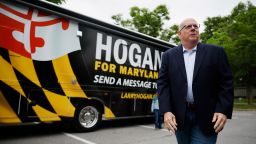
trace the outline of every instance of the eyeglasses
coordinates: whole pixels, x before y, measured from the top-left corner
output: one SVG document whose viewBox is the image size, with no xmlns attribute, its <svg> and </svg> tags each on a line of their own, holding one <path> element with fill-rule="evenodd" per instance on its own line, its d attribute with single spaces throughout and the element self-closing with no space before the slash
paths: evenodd
<svg viewBox="0 0 256 144">
<path fill-rule="evenodd" d="M 178 31 L 184 30 L 182 29 L 187 29 L 188 30 L 192 28 L 193 26 L 195 29 L 199 29 L 200 25 L 201 24 L 188 24 L 190 25 L 185 25 Z"/>
</svg>

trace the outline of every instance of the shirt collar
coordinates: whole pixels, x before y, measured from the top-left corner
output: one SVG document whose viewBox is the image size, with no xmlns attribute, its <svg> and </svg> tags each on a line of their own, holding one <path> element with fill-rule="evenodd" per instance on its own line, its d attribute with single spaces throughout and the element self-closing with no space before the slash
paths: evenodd
<svg viewBox="0 0 256 144">
<path fill-rule="evenodd" d="M 188 52 L 188 50 L 183 46 L 182 45 L 183 49 L 183 53 L 186 52 Z M 196 51 L 197 49 L 197 44 L 193 49 L 192 47 L 192 51 Z"/>
</svg>

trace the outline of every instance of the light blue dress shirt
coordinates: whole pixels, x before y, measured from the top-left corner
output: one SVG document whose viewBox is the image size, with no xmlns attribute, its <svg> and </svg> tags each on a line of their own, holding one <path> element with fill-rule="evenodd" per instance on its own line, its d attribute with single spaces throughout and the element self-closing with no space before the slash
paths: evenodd
<svg viewBox="0 0 256 144">
<path fill-rule="evenodd" d="M 188 87 L 186 100 L 188 101 L 186 102 L 194 102 L 192 86 L 193 78 L 194 67 L 196 55 L 197 46 L 195 47 L 191 50 L 187 50 L 187 49 L 183 47 L 183 53 L 185 65 L 186 72 L 187 78 L 187 85 Z"/>
</svg>

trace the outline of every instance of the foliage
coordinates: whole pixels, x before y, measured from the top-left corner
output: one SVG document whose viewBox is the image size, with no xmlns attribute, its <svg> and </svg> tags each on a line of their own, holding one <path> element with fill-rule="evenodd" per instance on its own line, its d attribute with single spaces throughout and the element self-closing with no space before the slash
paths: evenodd
<svg viewBox="0 0 256 144">
<path fill-rule="evenodd" d="M 159 5 L 152 11 L 146 8 L 140 8 L 136 6 L 130 9 L 130 13 L 131 19 L 123 19 L 121 14 L 119 14 L 112 16 L 112 18 L 115 22 L 115 24 L 122 26 L 126 28 L 140 32 L 150 36 L 159 38 L 163 40 L 168 41 L 169 41 L 171 37 L 175 43 L 176 42 L 178 41 L 177 35 L 175 38 L 174 34 L 176 34 L 178 27 L 179 26 L 175 25 L 167 29 L 163 29 L 164 22 L 170 19 L 168 10 L 166 6 L 167 5 Z"/>
<path fill-rule="evenodd" d="M 201 38 L 202 42 L 206 43 L 205 42 L 209 39 L 212 38 L 214 32 L 215 32 L 221 28 L 225 28 L 224 27 L 226 24 L 227 23 L 229 22 L 229 18 L 227 17 L 222 17 L 219 16 L 210 18 L 208 17 L 206 21 L 204 21 L 205 29 L 203 33 L 201 33 Z"/>
<path fill-rule="evenodd" d="M 180 41 L 177 34 L 176 34 L 179 28 L 179 26 L 175 24 L 175 25 L 172 26 L 168 29 L 164 29 L 161 31 L 160 38 L 161 39 L 165 41 L 172 41 L 172 43 L 178 44 Z"/>
<path fill-rule="evenodd" d="M 243 86 L 247 87 L 248 96 L 250 97 L 251 89 L 256 86 L 256 55 L 255 57 L 256 51 L 256 28 L 255 30 L 256 22 L 256 7 L 250 2 L 245 3 L 240 3 L 235 7 L 230 15 L 223 17 L 218 17 L 208 18 L 204 23 L 206 27 L 205 32 L 201 34 L 202 41 L 205 42 L 219 45 L 223 46 L 227 53 L 230 60 L 230 63 L 234 74 L 235 82 L 235 86 Z"/>
<path fill-rule="evenodd" d="M 65 0 L 45 0 L 56 4 L 61 4 L 65 2 Z"/>
</svg>

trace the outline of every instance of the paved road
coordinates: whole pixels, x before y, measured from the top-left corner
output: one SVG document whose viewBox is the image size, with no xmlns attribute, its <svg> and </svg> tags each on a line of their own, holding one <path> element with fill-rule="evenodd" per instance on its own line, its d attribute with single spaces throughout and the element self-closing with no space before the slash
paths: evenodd
<svg viewBox="0 0 256 144">
<path fill-rule="evenodd" d="M 165 130 L 154 130 L 153 127 L 152 119 L 148 120 L 142 119 L 144 120 L 128 120 L 116 121 L 104 122 L 102 129 L 94 132 L 86 133 L 77 133 L 71 130 L 61 127 L 58 125 L 49 124 L 45 125 L 21 126 L 11 127 L 0 127 L 0 144 L 157 144 L 155 143 L 164 144 L 175 144 L 176 142 L 175 136 L 171 134 Z M 235 144 L 256 144 L 256 112 L 250 111 L 236 111 L 233 115 L 233 119 L 229 120 L 224 130 L 220 134 L 217 143 L 220 144 L 226 144 L 230 143 Z"/>
<path fill-rule="evenodd" d="M 233 113 L 233 119 L 228 121 L 224 130 L 220 133 L 218 141 L 219 144 L 256 144 L 256 111 L 239 111 Z"/>
</svg>

